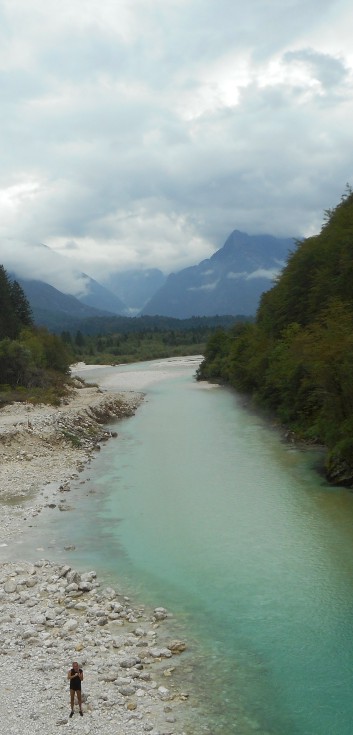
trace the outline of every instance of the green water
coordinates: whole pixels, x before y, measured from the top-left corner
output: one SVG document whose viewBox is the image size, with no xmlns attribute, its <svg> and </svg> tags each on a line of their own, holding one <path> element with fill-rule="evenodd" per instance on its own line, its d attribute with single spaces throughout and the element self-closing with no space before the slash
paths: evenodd
<svg viewBox="0 0 353 735">
<path fill-rule="evenodd" d="M 206 388 L 193 380 L 194 368 L 174 363 L 146 388 L 147 396 L 134 417 L 118 423 L 119 438 L 106 444 L 82 478 L 81 498 L 72 514 L 58 514 L 52 546 L 65 538 L 76 544 L 76 558 L 82 565 L 100 569 L 134 590 L 141 600 L 173 610 L 178 624 L 189 639 L 194 661 L 191 684 L 204 699 L 209 731 L 218 735 L 263 733 L 277 735 L 351 735 L 353 728 L 353 496 L 347 491 L 329 488 L 314 470 L 315 455 L 290 448 L 260 417 L 244 409 L 236 395 L 226 388 Z M 134 370 L 154 371 L 154 364 L 116 369 L 95 377 L 111 375 L 111 385 Z"/>
</svg>

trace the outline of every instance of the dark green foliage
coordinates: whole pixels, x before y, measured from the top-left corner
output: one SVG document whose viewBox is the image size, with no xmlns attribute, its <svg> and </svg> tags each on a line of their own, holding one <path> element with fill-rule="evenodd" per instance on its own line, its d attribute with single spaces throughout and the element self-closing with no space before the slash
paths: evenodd
<svg viewBox="0 0 353 735">
<path fill-rule="evenodd" d="M 76 359 L 83 360 L 88 363 L 123 363 L 156 359 L 172 356 L 203 354 L 208 337 L 219 327 L 223 317 L 201 318 L 194 318 L 187 320 L 182 320 L 160 317 L 142 317 L 140 318 L 117 318 L 109 321 L 118 328 L 108 334 L 104 331 L 98 335 L 93 332 L 84 334 L 81 330 L 77 331 L 72 344 Z M 223 323 L 228 326 L 236 323 L 238 318 L 232 317 L 225 317 Z"/>
<path fill-rule="evenodd" d="M 22 289 L 16 281 L 11 281 L 4 268 L 0 265 L 0 371 L 1 401 L 7 400 L 6 395 L 10 393 L 13 398 L 12 389 L 40 389 L 55 385 L 59 390 L 58 374 L 67 377 L 72 354 L 59 337 L 51 334 L 45 329 L 36 329 L 33 325 L 30 307 Z"/>
<path fill-rule="evenodd" d="M 353 467 L 353 194 L 349 189 L 338 206 L 330 212 L 320 234 L 298 243 L 295 251 L 290 255 L 286 266 L 273 288 L 262 296 L 255 323 L 234 327 L 230 335 L 213 337 L 208 344 L 198 377 L 225 380 L 238 389 L 252 394 L 258 404 L 267 408 L 304 438 L 324 443 L 330 450 L 328 463 L 341 457 Z"/>
<path fill-rule="evenodd" d="M 56 335 L 52 335 L 46 330 L 24 330 L 16 341 L 6 338 L 0 341 L 0 384 L 6 384 L 11 387 L 22 386 L 27 388 L 45 386 L 51 382 L 50 371 L 64 375 L 68 375 L 71 355 L 62 341 Z"/>
<path fill-rule="evenodd" d="M 78 330 L 75 337 L 75 345 L 78 347 L 82 347 L 85 343 L 85 341 L 82 332 L 79 330 Z"/>
<path fill-rule="evenodd" d="M 191 317 L 187 319 L 179 319 L 171 317 L 158 316 L 150 316 L 128 317 L 124 316 L 92 317 L 81 319 L 66 318 L 62 313 L 53 312 L 49 320 L 48 312 L 45 312 L 45 318 L 36 321 L 37 325 L 47 326 L 51 332 L 62 334 L 69 334 L 75 339 L 79 331 L 82 335 L 106 335 L 120 333 L 133 333 L 164 332 L 170 330 L 180 331 L 199 330 L 212 330 L 220 326 L 227 328 L 237 321 L 252 320 L 251 317 L 225 315 L 205 317 Z"/>
<path fill-rule="evenodd" d="M 22 328 L 32 325 L 32 319 L 31 310 L 28 302 L 22 289 L 16 281 L 11 281 L 4 267 L 0 264 L 0 339 L 8 337 L 16 340 Z"/>
<path fill-rule="evenodd" d="M 72 357 L 72 353 L 68 346 L 64 344 L 61 338 L 48 332 L 44 327 L 35 331 L 40 342 L 43 353 L 43 365 L 45 369 L 56 371 L 63 374 L 67 374 L 69 371 L 69 367 Z"/>
<path fill-rule="evenodd" d="M 13 301 L 14 300 L 11 282 L 2 264 L 0 267 L 0 340 L 8 337 L 11 339 L 15 339 L 19 332 L 21 325 Z"/>
<path fill-rule="evenodd" d="M 346 302 L 349 308 L 353 308 L 353 195 L 350 191 L 331 213 L 319 236 L 311 237 L 297 244 L 297 249 L 290 256 L 286 266 L 276 284 L 271 290 L 263 294 L 257 314 L 257 323 L 277 337 L 285 327 L 294 322 L 304 326 L 316 319 L 319 313 L 329 306 L 332 299 L 338 298 Z"/>
<path fill-rule="evenodd" d="M 203 377 L 209 380 L 219 377 L 221 375 L 225 378 L 224 374 L 226 366 L 224 361 L 228 354 L 230 349 L 230 334 L 218 328 L 211 336 L 208 341 L 206 346 L 205 353 L 204 370 Z"/>
<path fill-rule="evenodd" d="M 67 345 L 71 347 L 72 347 L 72 337 L 69 331 L 63 331 L 60 336 L 61 336 L 62 341 Z"/>
<path fill-rule="evenodd" d="M 19 324 L 23 327 L 28 327 L 33 325 L 33 319 L 31 309 L 28 301 L 25 295 L 23 290 L 17 281 L 13 281 L 10 285 L 10 290 L 12 306 L 16 317 Z"/>
<path fill-rule="evenodd" d="M 0 383 L 8 385 L 12 387 L 27 384 L 30 380 L 30 374 L 32 366 L 29 353 L 25 346 L 16 341 L 6 338 L 0 341 Z"/>
</svg>

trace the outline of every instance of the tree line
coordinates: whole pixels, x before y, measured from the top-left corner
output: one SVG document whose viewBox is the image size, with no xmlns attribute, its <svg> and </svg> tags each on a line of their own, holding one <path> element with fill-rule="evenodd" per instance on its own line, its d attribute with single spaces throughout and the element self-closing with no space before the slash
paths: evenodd
<svg viewBox="0 0 353 735">
<path fill-rule="evenodd" d="M 238 390 L 251 395 L 255 403 L 267 409 L 302 439 L 327 446 L 326 467 L 327 476 L 334 482 L 351 485 L 353 481 L 353 192 L 348 188 L 338 205 L 325 213 L 325 221 L 320 234 L 299 241 L 273 287 L 262 296 L 254 323 L 238 324 L 227 330 L 219 330 L 211 336 L 206 347 L 204 361 L 200 367 L 198 379 L 223 380 Z"/>
<path fill-rule="evenodd" d="M 212 319 L 204 318 L 193 318 L 189 320 L 181 320 L 158 317 L 144 317 L 142 318 L 118 318 L 111 321 L 112 331 L 101 331 L 97 333 L 89 324 L 73 333 L 67 330 L 61 332 L 61 337 L 72 353 L 75 360 L 83 360 L 88 363 L 108 364 L 113 363 L 123 363 L 148 360 L 174 356 L 203 354 L 208 339 L 214 330 L 222 321 L 221 316 Z M 236 317 L 224 317 L 223 324 L 234 324 Z M 107 325 L 105 319 L 100 329 L 105 330 Z"/>
<path fill-rule="evenodd" d="M 33 397 L 39 391 L 42 400 L 46 391 L 46 399 L 56 402 L 59 394 L 63 392 L 63 386 L 68 377 L 71 354 L 60 337 L 52 334 L 44 328 L 36 328 L 34 324 L 30 306 L 22 288 L 15 280 L 11 280 L 4 267 L 0 264 L 0 401 L 4 402 L 14 397 L 13 390 L 17 391 L 17 397 L 28 397 L 28 391 L 32 392 Z"/>
</svg>

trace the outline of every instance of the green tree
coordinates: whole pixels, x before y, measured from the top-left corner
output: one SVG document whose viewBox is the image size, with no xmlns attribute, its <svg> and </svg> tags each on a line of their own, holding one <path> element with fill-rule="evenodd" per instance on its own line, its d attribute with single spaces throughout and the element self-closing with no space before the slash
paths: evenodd
<svg viewBox="0 0 353 735">
<path fill-rule="evenodd" d="M 0 383 L 16 387 L 20 385 L 24 386 L 29 384 L 32 374 L 32 364 L 30 352 L 26 347 L 15 340 L 6 338 L 0 341 Z"/>
<path fill-rule="evenodd" d="M 211 338 L 207 346 L 199 377 L 224 379 L 238 389 L 249 392 L 260 405 L 267 407 L 302 436 L 322 442 L 329 448 L 328 471 L 339 466 L 341 457 L 350 467 L 343 476 L 353 482 L 353 194 L 349 188 L 338 206 L 328 212 L 320 234 L 297 243 L 296 250 L 290 254 L 287 264 L 272 289 L 262 295 L 255 324 L 232 329 L 228 338 Z"/>
<path fill-rule="evenodd" d="M 23 327 L 33 326 L 33 318 L 31 309 L 28 301 L 23 290 L 16 280 L 10 284 L 10 290 L 11 300 L 14 312 L 19 323 Z"/>
<path fill-rule="evenodd" d="M 45 368 L 56 371 L 60 373 L 68 374 L 69 372 L 70 362 L 72 358 L 72 353 L 66 344 L 56 335 L 50 333 L 45 328 L 41 328 L 38 333 L 43 348 L 45 360 Z"/>
<path fill-rule="evenodd" d="M 85 344 L 85 339 L 81 331 L 79 329 L 76 333 L 75 340 L 75 345 L 78 347 L 83 347 Z"/>
<path fill-rule="evenodd" d="M 11 282 L 4 267 L 0 264 L 0 339 L 8 337 L 14 340 L 18 333 L 20 324 L 15 311 L 12 298 L 11 287 Z"/>
<path fill-rule="evenodd" d="M 221 378 L 223 377 L 224 361 L 228 354 L 229 344 L 229 335 L 222 329 L 217 329 L 210 337 L 205 350 L 205 358 L 198 371 L 197 372 L 197 379 L 206 379 Z"/>
</svg>

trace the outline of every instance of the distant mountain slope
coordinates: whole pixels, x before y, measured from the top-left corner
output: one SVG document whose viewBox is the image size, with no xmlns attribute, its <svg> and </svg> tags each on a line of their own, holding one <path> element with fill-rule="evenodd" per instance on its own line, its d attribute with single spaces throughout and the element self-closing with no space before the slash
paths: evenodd
<svg viewBox="0 0 353 735">
<path fill-rule="evenodd" d="M 121 272 L 113 272 L 106 277 L 103 282 L 107 289 L 121 299 L 126 306 L 125 313 L 132 315 L 138 314 L 155 293 L 163 285 L 166 280 L 166 276 L 159 269 L 155 268 L 154 269 L 140 270 L 135 269 Z"/>
<path fill-rule="evenodd" d="M 107 288 L 99 283 L 94 279 L 84 273 L 81 273 L 81 277 L 86 287 L 84 294 L 80 295 L 77 297 L 80 302 L 96 309 L 107 311 L 118 315 L 122 315 L 126 313 L 127 309 L 125 304 L 117 295 Z"/>
<path fill-rule="evenodd" d="M 273 279 L 283 267 L 290 251 L 294 248 L 294 238 L 276 238 L 269 235 L 251 235 L 235 230 L 230 235 L 223 247 L 206 260 L 195 266 L 189 267 L 169 276 L 164 284 L 150 300 L 142 310 L 143 315 L 162 315 L 183 318 L 200 315 L 209 316 L 217 314 L 246 315 L 255 315 L 261 294 L 273 286 Z"/>
<path fill-rule="evenodd" d="M 38 283 L 44 283 L 49 284 L 60 293 L 73 296 L 81 303 L 99 310 L 119 315 L 125 314 L 127 309 L 124 303 L 116 294 L 84 272 L 77 266 L 72 264 L 69 258 L 57 253 L 47 246 L 41 243 L 36 243 L 30 248 L 22 244 L 22 249 L 23 257 L 15 260 L 8 255 L 4 265 L 12 273 L 18 282 L 21 278 L 28 283 L 32 281 L 32 296 L 38 297 Z M 50 301 L 56 302 L 52 292 L 47 294 Z M 32 258 L 28 259 L 28 252 L 32 252 Z"/>
<path fill-rule="evenodd" d="M 112 316 L 111 312 L 97 309 L 81 303 L 78 299 L 73 296 L 64 294 L 52 286 L 44 282 L 37 280 L 30 280 L 19 278 L 16 275 L 12 276 L 16 279 L 22 288 L 28 300 L 31 307 L 35 323 L 40 326 L 45 326 L 49 328 L 54 328 L 61 323 L 68 323 L 73 319 L 83 319 L 91 317 L 106 316 Z"/>
</svg>

